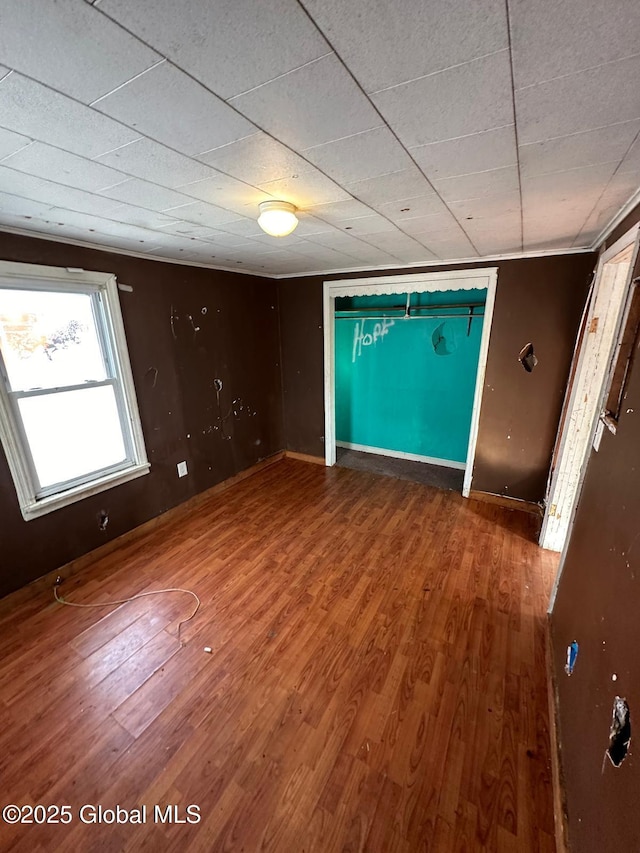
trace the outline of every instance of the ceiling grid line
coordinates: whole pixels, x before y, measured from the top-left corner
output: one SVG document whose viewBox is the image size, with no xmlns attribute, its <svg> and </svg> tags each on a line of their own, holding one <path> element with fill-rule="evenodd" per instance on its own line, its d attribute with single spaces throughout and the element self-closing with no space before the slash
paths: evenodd
<svg viewBox="0 0 640 853">
<path fill-rule="evenodd" d="M 515 141 L 517 163 L 518 185 L 518 189 L 520 200 L 520 219 L 521 249 L 524 249 L 524 221 L 523 204 L 522 181 L 519 140 L 516 109 L 514 76 L 513 59 L 513 52 L 509 0 L 505 0 L 505 13 L 507 21 L 507 32 L 509 55 L 510 81 L 511 83 L 511 102 L 513 113 L 513 122 Z"/>
<path fill-rule="evenodd" d="M 614 59 L 580 68 L 567 73 L 539 80 L 526 86 L 517 87 L 517 91 L 524 91 L 556 81 L 565 79 L 595 70 L 620 63 L 635 58 L 640 57 L 640 52 L 633 52 L 633 53 L 617 57 Z"/>
<path fill-rule="evenodd" d="M 395 138 L 396 142 L 400 145 L 417 168 L 456 221 L 475 251 L 480 255 L 476 247 L 466 231 L 450 209 L 433 184 L 407 148 L 401 141 L 394 130 L 388 123 L 377 107 L 371 100 L 353 73 L 347 66 L 338 52 L 327 37 L 323 34 L 325 38 L 332 47 L 333 51 L 345 70 L 368 101 Z M 295 0 L 313 24 L 321 33 L 321 31 L 316 23 L 300 0 Z M 429 246 L 423 244 L 428 251 L 432 251 Z"/>
<path fill-rule="evenodd" d="M 0 46 L 0 228 L 24 228 L 45 237 L 89 238 L 117 250 L 136 250 L 136 243 L 169 259 L 219 262 L 223 252 L 232 270 L 241 262 L 263 275 L 292 275 L 436 263 L 593 247 L 638 196 L 640 181 L 640 91 L 634 83 L 640 71 L 640 9 L 635 0 L 611 0 L 606 9 L 593 0 L 437 0 L 407 0 L 401 8 L 387 0 L 273 0 L 267 5 L 258 0 L 185 0 L 177 7 L 172 0 L 56 0 L 4 0 Z M 256 220 L 260 200 L 287 200 L 299 208 L 299 227 L 292 236 L 276 242 L 260 232 Z"/>
<path fill-rule="evenodd" d="M 394 89 L 437 76 L 458 68 L 464 67 L 491 57 L 504 52 L 510 48 L 501 48 L 501 49 L 489 52 L 489 53 L 477 56 L 472 59 L 450 65 L 420 76 L 402 81 L 389 86 L 367 93 L 371 96 L 390 91 Z"/>
<path fill-rule="evenodd" d="M 101 101 L 127 86 L 132 82 L 142 77 L 159 66 L 168 61 L 163 56 L 162 58 L 147 68 L 141 71 L 117 86 L 87 104 L 89 107 L 93 107 Z"/>
<path fill-rule="evenodd" d="M 297 151 L 285 143 L 278 139 L 270 133 L 264 128 L 259 125 L 252 119 L 247 116 L 235 107 L 231 102 L 234 98 L 240 97 L 239 94 L 228 100 L 225 100 L 219 95 L 209 87 L 201 81 L 195 77 L 186 69 L 178 65 L 167 57 L 165 57 L 166 62 L 170 65 L 177 68 L 188 77 L 208 91 L 215 97 L 220 99 L 225 103 L 239 115 L 251 122 L 256 128 L 260 132 L 264 133 L 272 139 L 273 139 L 292 153 L 300 157 L 308 163 L 311 167 L 319 172 L 327 178 L 335 183 L 339 186 L 341 185 L 331 176 L 318 167 L 313 163 L 306 158 L 302 152 Z M 150 49 L 159 52 L 156 48 L 153 47 L 142 39 L 135 33 L 130 30 L 115 19 L 112 18 L 106 13 L 101 9 L 97 10 L 111 21 L 116 24 L 128 34 L 140 41 L 144 45 Z M 305 67 L 305 65 L 309 65 L 336 52 L 332 49 L 330 52 L 300 67 Z M 366 205 L 372 212 L 373 214 L 382 215 L 377 211 L 369 206 L 366 202 L 360 202 Z M 378 113 L 378 114 L 383 122 L 383 127 L 389 127 L 388 126 L 383 117 Z M 393 223 L 392 220 L 388 219 L 391 224 L 397 227 L 396 223 Z M 190 158 L 193 159 L 197 162 L 202 162 L 195 159 L 197 155 Z M 300 69 L 291 69 L 291 71 L 286 73 L 291 73 L 291 72 Z M 166 143 L 159 142 L 158 140 L 153 140 L 163 145 Z M 301 7 L 306 15 L 308 14 L 301 5 Z M 354 235 L 354 238 L 360 240 L 362 239 Z M 266 81 L 263 85 L 265 85 L 272 80 Z M 287 75 L 284 74 L 283 75 L 279 75 L 279 77 L 283 77 Z M 312 20 L 313 25 L 317 28 L 314 22 Z M 311 207 L 312 215 L 317 216 L 317 214 L 313 214 Z M 227 174 L 228 177 L 235 177 L 230 175 Z M 221 172 L 222 175 L 227 173 Z M 433 253 L 436 258 L 437 254 Z M 329 45 L 329 41 L 325 39 Z M 424 247 L 429 251 L 428 247 Z M 356 198 L 359 202 L 361 200 Z M 321 219 L 323 217 L 316 217 Z M 253 87 L 256 88 L 262 88 L 260 87 Z M 333 141 L 339 141 L 337 140 L 330 140 Z M 272 79 L 278 79 L 277 77 Z M 175 150 L 174 148 L 169 150 Z M 210 150 L 216 150 L 215 148 Z M 175 153 L 181 153 L 180 151 Z M 342 189 L 346 189 L 343 186 Z"/>
<path fill-rule="evenodd" d="M 586 224 L 597 207 L 598 203 L 605 194 L 608 188 L 612 183 L 614 178 L 622 166 L 626 157 L 634 146 L 634 145 L 640 141 L 640 129 L 630 144 L 615 170 L 596 201 L 591 210 L 585 219 L 582 227 L 572 245 L 578 240 Z"/>
</svg>

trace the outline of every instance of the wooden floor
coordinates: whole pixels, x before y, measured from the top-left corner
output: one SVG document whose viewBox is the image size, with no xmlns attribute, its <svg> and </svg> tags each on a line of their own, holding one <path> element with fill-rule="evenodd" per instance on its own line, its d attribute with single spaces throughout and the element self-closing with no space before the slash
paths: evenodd
<svg viewBox="0 0 640 853">
<path fill-rule="evenodd" d="M 170 521 L 92 565 L 60 587 L 69 600 L 91 602 L 169 586 L 191 587 L 203 599 L 199 614 L 182 628 L 183 647 L 176 641 L 176 624 L 190 612 L 194 600 L 183 594 L 149 597 L 111 610 L 77 609 L 54 603 L 51 589 L 19 592 L 0 603 L 0 804 L 71 806 L 69 825 L 0 825 L 0 849 L 20 851 L 322 851 L 509 851 L 554 851 L 550 755 L 544 657 L 544 619 L 557 557 L 535 546 L 532 517 L 463 499 L 460 495 L 365 473 L 284 460 L 203 503 L 187 520 Z M 81 805 L 132 809 L 147 805 L 146 824 L 83 824 L 78 817 Z M 154 822 L 153 806 L 177 805 L 175 815 L 184 821 L 188 805 L 199 806 L 199 824 Z"/>
</svg>

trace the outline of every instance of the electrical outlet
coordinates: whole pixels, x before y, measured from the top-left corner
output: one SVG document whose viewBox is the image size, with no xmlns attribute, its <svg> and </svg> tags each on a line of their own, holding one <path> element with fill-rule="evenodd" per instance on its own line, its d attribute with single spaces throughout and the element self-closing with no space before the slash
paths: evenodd
<svg viewBox="0 0 640 853">
<path fill-rule="evenodd" d="M 186 476 L 188 472 L 186 460 L 181 462 L 177 463 L 177 467 L 178 477 L 182 477 Z"/>
</svg>

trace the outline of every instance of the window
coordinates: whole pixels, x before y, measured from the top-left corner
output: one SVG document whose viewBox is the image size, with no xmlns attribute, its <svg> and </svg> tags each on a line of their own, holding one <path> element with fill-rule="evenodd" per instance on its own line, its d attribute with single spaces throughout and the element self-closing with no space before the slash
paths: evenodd
<svg viewBox="0 0 640 853">
<path fill-rule="evenodd" d="M 28 520 L 148 472 L 148 467 L 124 333 L 115 278 L 108 274 L 21 264 L 0 263 L 0 433 L 24 518 Z"/>
</svg>

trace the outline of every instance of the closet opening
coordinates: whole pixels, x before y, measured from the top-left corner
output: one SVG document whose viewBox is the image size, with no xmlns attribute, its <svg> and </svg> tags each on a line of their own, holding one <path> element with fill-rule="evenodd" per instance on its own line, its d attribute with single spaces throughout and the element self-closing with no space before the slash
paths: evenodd
<svg viewBox="0 0 640 853">
<path fill-rule="evenodd" d="M 483 269 L 373 278 L 325 283 L 325 405 L 326 465 L 343 464 L 419 481 L 469 494 L 496 282 L 497 269 Z"/>
</svg>

